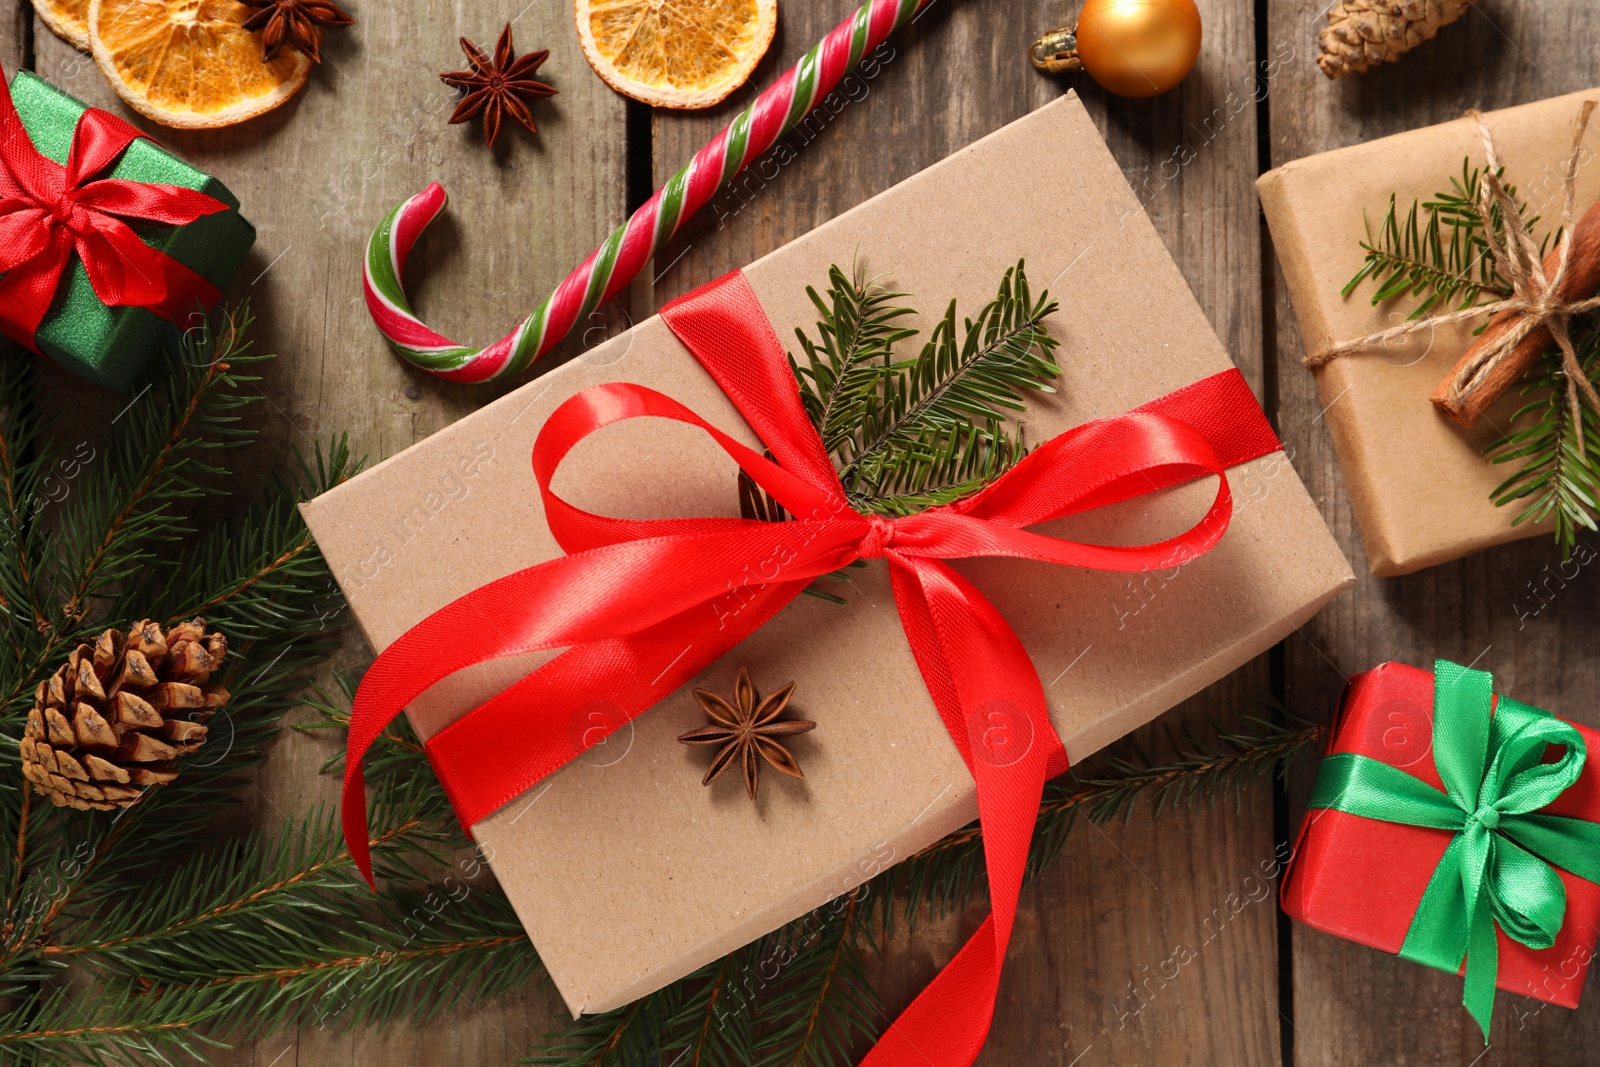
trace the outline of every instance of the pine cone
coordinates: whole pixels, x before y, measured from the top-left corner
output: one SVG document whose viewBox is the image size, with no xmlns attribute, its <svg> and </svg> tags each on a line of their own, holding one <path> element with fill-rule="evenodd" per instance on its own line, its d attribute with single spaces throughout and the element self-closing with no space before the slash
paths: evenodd
<svg viewBox="0 0 1600 1067">
<path fill-rule="evenodd" d="M 205 634 L 203 620 L 198 618 L 163 631 L 158 623 L 142 619 L 126 636 L 116 628 L 104 631 L 93 645 L 81 644 L 52 676 L 38 685 L 21 744 L 22 771 L 37 792 L 48 797 L 58 806 L 105 810 L 132 805 L 149 786 L 170 783 L 177 775 L 174 760 L 200 746 L 208 732 L 204 722 L 230 698 L 225 688 L 205 685 L 226 655 L 227 640 L 219 633 Z"/>
<path fill-rule="evenodd" d="M 1353 73 L 1364 73 L 1373 66 L 1392 61 L 1424 41 L 1432 39 L 1441 27 L 1461 17 L 1471 5 L 1472 0 L 1341 0 L 1328 13 L 1329 26 L 1320 32 L 1318 64 L 1328 77 L 1337 78 Z"/>
</svg>

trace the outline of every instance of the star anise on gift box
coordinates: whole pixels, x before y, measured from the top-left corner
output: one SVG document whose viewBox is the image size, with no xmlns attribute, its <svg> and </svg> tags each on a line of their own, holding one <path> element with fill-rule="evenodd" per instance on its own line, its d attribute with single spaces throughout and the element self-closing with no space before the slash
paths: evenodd
<svg viewBox="0 0 1600 1067">
<path fill-rule="evenodd" d="M 441 73 L 440 77 L 446 84 L 468 91 L 448 121 L 453 125 L 482 115 L 486 145 L 492 148 L 499 131 L 503 115 L 508 114 L 531 132 L 538 133 L 529 105 L 532 99 L 556 95 L 557 89 L 532 77 L 549 55 L 548 50 L 539 50 L 517 58 L 513 49 L 511 28 L 508 22 L 499 38 L 492 58 L 466 37 L 460 38 L 460 44 L 473 69 Z"/>
<path fill-rule="evenodd" d="M 713 723 L 678 736 L 681 743 L 694 746 L 720 746 L 702 782 L 707 786 L 737 758 L 741 761 L 748 793 L 752 801 L 757 798 L 761 760 L 783 773 L 803 780 L 804 775 L 796 760 L 779 739 L 813 730 L 817 724 L 809 720 L 779 720 L 795 688 L 795 682 L 791 682 L 762 699 L 756 691 L 747 669 L 741 668 L 738 674 L 732 701 L 700 688 L 693 689 L 694 697 Z"/>
<path fill-rule="evenodd" d="M 244 29 L 261 33 L 263 62 L 269 63 L 276 59 L 284 44 L 288 43 L 306 55 L 315 63 L 320 61 L 320 46 L 322 31 L 326 28 L 343 28 L 354 24 L 354 20 L 330 0 L 241 0 L 245 5 L 258 10 L 242 24 Z"/>
</svg>

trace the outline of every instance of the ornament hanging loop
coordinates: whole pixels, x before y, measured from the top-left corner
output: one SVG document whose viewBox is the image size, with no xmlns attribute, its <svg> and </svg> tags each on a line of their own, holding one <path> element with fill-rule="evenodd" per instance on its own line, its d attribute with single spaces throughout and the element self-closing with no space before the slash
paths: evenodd
<svg viewBox="0 0 1600 1067">
<path fill-rule="evenodd" d="M 1054 29 L 1037 39 L 1030 48 L 1030 59 L 1036 67 L 1049 72 L 1083 70 L 1101 87 L 1116 95 L 1132 98 L 1147 98 L 1171 90 L 1189 74 L 1199 55 L 1202 31 L 1201 18 L 1195 0 L 1084 0 L 1074 26 Z"/>
<path fill-rule="evenodd" d="M 1034 66 L 1038 69 L 1054 73 L 1082 69 L 1082 62 L 1077 53 L 1076 24 L 1049 31 L 1034 41 L 1029 50 L 1029 56 Z"/>
</svg>

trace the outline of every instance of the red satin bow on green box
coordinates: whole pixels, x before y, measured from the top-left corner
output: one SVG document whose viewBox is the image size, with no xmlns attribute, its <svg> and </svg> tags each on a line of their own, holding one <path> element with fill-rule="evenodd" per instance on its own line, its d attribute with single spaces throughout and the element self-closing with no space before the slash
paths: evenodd
<svg viewBox="0 0 1600 1067">
<path fill-rule="evenodd" d="M 142 307 L 173 320 L 199 304 L 210 307 L 220 296 L 215 286 L 180 262 L 147 245 L 123 219 L 184 225 L 206 215 L 228 210 L 230 206 L 200 191 L 175 186 L 95 177 L 111 167 L 140 132 L 112 114 L 92 107 L 81 112 L 65 166 L 46 157 L 34 146 L 0 74 L 0 273 L 0 332 L 37 352 L 35 335 L 54 298 L 74 252 L 82 260 L 97 296 L 104 305 Z"/>
<path fill-rule="evenodd" d="M 584 704 L 602 696 L 633 718 L 681 686 L 770 619 L 814 579 L 861 559 L 886 559 L 902 624 L 929 693 L 976 783 L 992 906 L 992 915 L 867 1055 L 868 1067 L 970 1064 L 986 1039 L 1044 780 L 1068 767 L 1038 676 L 1022 644 L 993 605 L 945 561 L 980 556 L 1014 557 L 1110 571 L 1166 569 L 1207 552 L 1223 536 L 1233 509 L 1225 470 L 1281 447 L 1237 370 L 1206 378 L 1121 416 L 1091 422 L 1045 442 L 985 489 L 955 503 L 893 520 L 852 510 L 822 443 L 806 416 L 784 352 L 745 277 L 737 271 L 663 308 L 664 321 L 720 386 L 774 458 L 747 448 L 672 399 L 643 386 L 615 383 L 588 388 L 556 408 L 536 439 L 532 465 L 551 531 L 569 554 L 489 583 L 431 615 L 388 647 L 366 675 L 356 700 L 349 737 L 343 816 L 348 847 L 371 879 L 360 761 L 377 736 L 408 702 L 453 672 L 499 657 L 557 647 L 568 650 L 430 739 L 428 753 L 464 826 L 475 823 L 600 740 L 597 732 L 576 738 L 566 725 Z M 671 419 L 702 429 L 796 519 L 781 524 L 731 518 L 625 520 L 582 512 L 550 490 L 555 470 L 578 441 L 608 425 L 643 415 Z M 1214 503 L 1196 526 L 1164 542 L 1135 546 L 1087 545 L 1030 532 L 1027 527 L 1210 475 L 1220 479 Z"/>
</svg>

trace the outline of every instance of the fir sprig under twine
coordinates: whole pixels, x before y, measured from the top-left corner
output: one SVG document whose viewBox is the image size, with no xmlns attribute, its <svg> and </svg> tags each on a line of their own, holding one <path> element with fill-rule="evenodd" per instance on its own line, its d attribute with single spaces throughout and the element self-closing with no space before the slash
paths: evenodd
<svg viewBox="0 0 1600 1067">
<path fill-rule="evenodd" d="M 1559 257 L 1555 274 L 1546 276 L 1539 244 L 1532 238 L 1529 221 L 1502 179 L 1504 169 L 1499 160 L 1492 135 L 1481 112 L 1468 112 L 1478 125 L 1487 163 L 1478 186 L 1477 218 L 1492 220 L 1476 227 L 1477 239 L 1511 293 L 1495 301 L 1464 306 L 1444 314 L 1422 318 L 1414 316 L 1403 324 L 1304 356 L 1305 365 L 1317 368 L 1335 359 L 1376 348 L 1418 332 L 1506 312 L 1518 314 L 1517 324 L 1470 364 L 1458 368 L 1450 384 L 1451 393 L 1458 398 L 1480 387 L 1492 367 L 1511 353 L 1519 341 L 1542 326 L 1552 330 L 1565 374 L 1568 403 L 1576 420 L 1580 394 L 1600 411 L 1600 396 L 1582 370 L 1568 332 L 1571 318 L 1600 308 L 1600 296 L 1571 302 L 1560 297 L 1561 285 L 1571 264 L 1576 174 L 1583 136 L 1596 103 L 1585 101 L 1575 122 L 1572 151 L 1562 171 L 1565 191 L 1561 228 L 1557 240 Z M 1426 290 L 1430 283 L 1420 279 L 1409 285 L 1408 291 Z M 1372 271 L 1371 253 L 1357 280 Z"/>
<path fill-rule="evenodd" d="M 1585 101 L 1574 120 L 1572 150 L 1562 169 L 1564 199 L 1553 274 L 1542 263 L 1551 235 L 1537 243 L 1531 231 L 1539 216 L 1529 214 L 1506 177 L 1484 115 L 1474 110 L 1487 164 L 1474 170 L 1464 161 L 1462 179 L 1424 204 L 1414 203 L 1401 225 L 1393 197 L 1382 226 L 1363 243 L 1367 260 L 1343 291 L 1347 296 L 1363 283 L 1377 284 L 1373 304 L 1406 295 L 1419 301 L 1405 323 L 1304 356 L 1305 366 L 1319 368 L 1335 359 L 1377 350 L 1422 331 L 1483 319 L 1479 333 L 1505 315 L 1515 316 L 1509 327 L 1487 338 L 1456 366 L 1435 399 L 1448 412 L 1465 412 L 1488 402 L 1490 382 L 1501 365 L 1512 366 L 1519 344 L 1539 329 L 1549 329 L 1552 340 L 1520 392 L 1533 397 L 1514 414 L 1510 431 L 1486 450 L 1495 464 L 1521 462 L 1520 469 L 1491 491 L 1496 506 L 1527 502 L 1511 525 L 1555 519 L 1555 539 L 1565 555 L 1572 553 L 1579 528 L 1595 529 L 1600 503 L 1600 458 L 1590 447 L 1600 443 L 1600 398 L 1590 378 L 1596 369 L 1598 296 L 1569 300 L 1562 291 L 1573 262 L 1576 178 L 1583 137 L 1596 102 Z M 1452 311 L 1430 314 L 1440 304 L 1455 304 Z M 1419 231 L 1419 207 L 1428 216 Z"/>
</svg>

